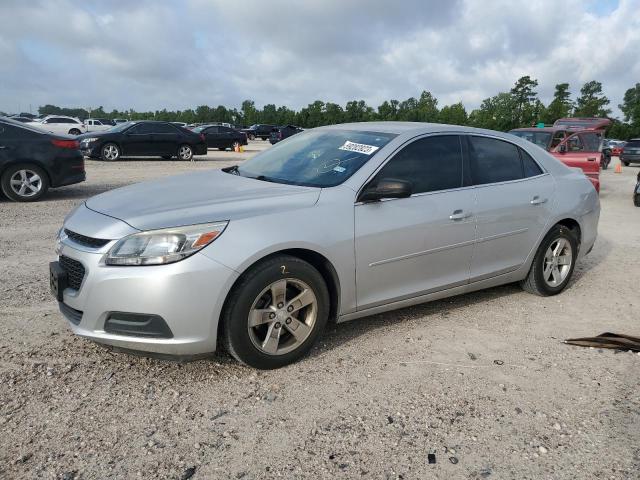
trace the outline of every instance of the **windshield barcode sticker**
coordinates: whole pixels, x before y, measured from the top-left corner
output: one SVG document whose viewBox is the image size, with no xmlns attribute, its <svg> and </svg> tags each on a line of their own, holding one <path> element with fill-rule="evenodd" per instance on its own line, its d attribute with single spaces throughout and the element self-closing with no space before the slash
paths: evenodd
<svg viewBox="0 0 640 480">
<path fill-rule="evenodd" d="M 377 151 L 380 147 L 363 144 L 356 143 L 349 141 L 345 141 L 345 143 L 339 148 L 340 150 L 349 151 L 360 153 L 367 155 L 370 155 Z"/>
</svg>

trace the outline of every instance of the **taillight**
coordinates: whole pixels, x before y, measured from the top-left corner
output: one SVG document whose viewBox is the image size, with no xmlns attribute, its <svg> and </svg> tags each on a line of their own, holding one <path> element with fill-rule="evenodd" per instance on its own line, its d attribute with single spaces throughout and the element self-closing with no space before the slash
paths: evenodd
<svg viewBox="0 0 640 480">
<path fill-rule="evenodd" d="M 64 140 L 52 139 L 51 142 L 53 145 L 62 148 L 75 149 L 79 149 L 79 142 L 76 140 Z"/>
<path fill-rule="evenodd" d="M 203 142 L 207 139 L 205 139 L 205 135 L 201 133 L 200 136 L 200 137 Z"/>
</svg>

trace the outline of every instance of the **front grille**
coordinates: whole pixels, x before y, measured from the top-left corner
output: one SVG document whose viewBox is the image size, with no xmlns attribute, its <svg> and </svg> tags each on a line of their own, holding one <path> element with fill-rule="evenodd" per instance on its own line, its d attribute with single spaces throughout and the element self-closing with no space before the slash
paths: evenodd
<svg viewBox="0 0 640 480">
<path fill-rule="evenodd" d="M 60 266 L 67 272 L 68 280 L 68 287 L 75 290 L 79 290 L 83 280 L 85 273 L 85 269 L 83 265 L 78 261 L 65 256 L 59 256 L 59 262 Z"/>
<path fill-rule="evenodd" d="M 67 236 L 73 241 L 81 245 L 93 248 L 99 248 L 109 243 L 112 240 L 94 238 L 90 237 L 65 229 L 64 231 Z"/>
<path fill-rule="evenodd" d="M 71 322 L 76 325 L 79 325 L 83 315 L 83 312 L 72 308 L 62 302 L 59 302 L 59 308 L 62 314 Z"/>
</svg>

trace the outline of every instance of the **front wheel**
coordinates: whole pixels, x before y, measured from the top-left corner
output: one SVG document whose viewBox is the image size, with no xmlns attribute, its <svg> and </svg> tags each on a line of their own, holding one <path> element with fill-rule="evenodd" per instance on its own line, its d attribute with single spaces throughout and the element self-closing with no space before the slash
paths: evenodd
<svg viewBox="0 0 640 480">
<path fill-rule="evenodd" d="M 18 164 L 7 167 L 0 180 L 1 188 L 5 196 L 11 200 L 18 202 L 31 202 L 39 200 L 47 191 L 49 186 L 48 176 L 42 169 L 34 165 L 22 164 Z"/>
<path fill-rule="evenodd" d="M 549 296 L 558 294 L 567 286 L 574 270 L 578 251 L 578 243 L 574 235 L 567 227 L 556 224 L 544 238 L 539 247 L 528 275 L 521 283 L 521 287 L 527 292 L 542 296 Z"/>
<path fill-rule="evenodd" d="M 101 152 L 101 156 L 102 160 L 107 161 L 117 161 L 120 157 L 120 149 L 116 144 L 112 143 L 107 143 L 102 147 Z"/>
<path fill-rule="evenodd" d="M 77 129 L 73 128 L 75 129 L 71 129 L 68 133 L 71 135 L 76 135 L 76 136 L 81 134 L 81 131 Z"/>
<path fill-rule="evenodd" d="M 193 159 L 193 152 L 192 148 L 188 145 L 184 144 L 185 145 L 181 145 L 178 149 L 178 154 L 177 154 L 179 159 L 185 161 L 189 161 Z"/>
<path fill-rule="evenodd" d="M 227 350 L 239 361 L 257 369 L 274 369 L 292 363 L 306 354 L 312 347 L 326 325 L 329 313 L 329 294 L 323 278 L 315 268 L 301 259 L 285 255 L 274 257 L 260 263 L 247 272 L 233 290 L 226 302 L 222 318 L 222 341 Z"/>
<path fill-rule="evenodd" d="M 620 162 L 625 166 L 629 166 L 630 164 L 630 162 L 626 161 L 624 161 Z"/>
</svg>

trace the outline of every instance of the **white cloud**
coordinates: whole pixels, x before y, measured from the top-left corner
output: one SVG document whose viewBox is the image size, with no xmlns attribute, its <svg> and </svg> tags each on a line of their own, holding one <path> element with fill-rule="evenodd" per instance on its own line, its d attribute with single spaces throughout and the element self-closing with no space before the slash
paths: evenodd
<svg viewBox="0 0 640 480">
<path fill-rule="evenodd" d="M 470 108 L 477 107 L 483 98 L 508 90 L 522 74 L 537 78 L 542 101 L 549 101 L 556 83 L 568 81 L 575 96 L 584 82 L 594 79 L 601 81 L 615 113 L 624 93 L 640 79 L 640 0 L 622 0 L 608 8 L 585 1 L 444 0 L 391 2 L 384 0 L 325 0 L 317 2 L 192 0 L 182 4 L 147 0 L 100 2 L 96 0 L 23 1 L 7 0 L 0 3 L 0 110 L 13 111 L 47 103 L 60 105 L 147 109 L 194 107 L 199 104 L 237 106 L 248 97 L 258 104 L 273 103 L 299 108 L 317 99 L 342 103 L 352 99 L 363 99 L 375 107 L 385 99 L 417 97 L 423 89 L 431 91 L 443 105 L 461 100 Z"/>
</svg>

